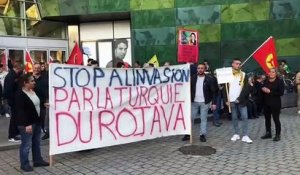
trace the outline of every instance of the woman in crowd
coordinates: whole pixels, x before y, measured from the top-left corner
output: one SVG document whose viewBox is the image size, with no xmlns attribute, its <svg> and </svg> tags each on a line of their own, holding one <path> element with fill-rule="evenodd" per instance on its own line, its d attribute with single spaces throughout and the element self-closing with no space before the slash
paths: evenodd
<svg viewBox="0 0 300 175">
<path fill-rule="evenodd" d="M 19 152 L 20 156 L 21 169 L 26 172 L 34 171 L 30 164 L 28 159 L 29 157 L 29 152 L 32 148 L 33 167 L 49 166 L 49 163 L 44 161 L 41 155 L 40 141 L 41 139 L 41 130 L 40 107 L 40 100 L 34 91 L 35 81 L 32 75 L 26 74 L 21 77 L 20 82 L 21 88 L 17 91 L 15 100 L 16 106 L 16 119 L 17 125 L 21 135 L 21 143 Z"/>
<path fill-rule="evenodd" d="M 276 69 L 271 69 L 269 73 L 268 72 L 268 77 L 265 81 L 263 87 L 262 86 L 262 91 L 264 103 L 264 110 L 265 120 L 266 134 L 260 138 L 265 139 L 272 138 L 271 129 L 271 117 L 272 115 L 275 125 L 276 134 L 272 141 L 279 141 L 280 139 L 281 129 L 281 125 L 279 117 L 280 116 L 281 102 L 281 97 L 284 93 L 284 84 L 282 80 L 277 76 L 277 72 Z"/>
</svg>

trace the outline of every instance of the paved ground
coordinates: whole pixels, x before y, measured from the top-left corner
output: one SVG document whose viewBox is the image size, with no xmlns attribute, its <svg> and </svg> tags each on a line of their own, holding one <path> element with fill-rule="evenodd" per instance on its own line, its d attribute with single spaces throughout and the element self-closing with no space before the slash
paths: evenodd
<svg viewBox="0 0 300 175">
<path fill-rule="evenodd" d="M 96 174 L 105 175 L 109 174 L 126 175 L 143 174 L 150 175 L 154 174 L 161 175 L 184 174 L 190 175 L 213 174 L 226 174 L 230 175 L 237 174 L 278 174 L 282 175 L 287 174 L 300 174 L 300 117 L 295 115 L 296 109 L 285 109 L 281 115 L 282 129 L 282 139 L 279 143 L 271 140 L 261 140 L 260 136 L 264 134 L 264 121 L 262 117 L 254 120 L 250 120 L 250 137 L 254 140 L 254 144 L 246 144 L 239 141 L 235 143 L 230 141 L 231 133 L 232 129 L 230 121 L 224 119 L 222 127 L 214 127 L 209 122 L 209 133 L 208 142 L 204 143 L 199 142 L 198 136 L 194 138 L 195 144 L 200 145 L 212 146 L 217 150 L 216 154 L 208 156 L 196 156 L 184 155 L 177 149 L 189 143 L 180 141 L 182 136 L 176 136 L 129 144 L 98 149 L 92 151 L 63 154 L 55 156 L 55 164 L 53 167 L 39 168 L 35 168 L 33 173 L 28 174 L 41 174 L 45 175 L 52 174 L 61 174 L 65 175 L 70 174 L 74 175 L 79 174 L 85 174 L 89 175 Z M 19 169 L 18 154 L 18 149 L 13 149 L 0 152 L 0 174 L 22 174 Z M 48 145 L 42 147 L 44 157 L 48 159 Z M 199 124 L 196 123 L 194 133 L 198 133 Z"/>
</svg>

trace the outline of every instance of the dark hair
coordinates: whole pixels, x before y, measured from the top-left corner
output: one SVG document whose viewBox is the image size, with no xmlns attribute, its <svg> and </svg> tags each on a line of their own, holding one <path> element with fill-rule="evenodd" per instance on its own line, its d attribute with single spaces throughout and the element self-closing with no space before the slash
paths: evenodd
<svg viewBox="0 0 300 175">
<path fill-rule="evenodd" d="M 233 58 L 232 60 L 232 64 L 234 61 L 240 61 L 241 63 L 241 59 L 239 58 Z"/>
<path fill-rule="evenodd" d="M 150 68 L 151 67 L 154 67 L 154 64 L 153 63 L 149 63 Z"/>
<path fill-rule="evenodd" d="M 128 43 L 127 39 L 117 39 L 117 41 L 116 39 L 114 43 L 115 49 L 116 49 L 120 43 L 124 43 L 128 48 Z"/>
<path fill-rule="evenodd" d="M 195 33 L 191 33 L 190 36 L 193 35 L 196 37 Z"/>
<path fill-rule="evenodd" d="M 98 64 L 97 65 L 99 64 L 98 61 L 94 60 L 92 60 L 91 62 L 91 66 L 92 65 Z"/>
<path fill-rule="evenodd" d="M 0 68 L 4 67 L 2 66 L 4 65 L 0 63 Z"/>
<path fill-rule="evenodd" d="M 20 87 L 23 87 L 26 82 L 27 84 L 32 76 L 32 74 L 28 73 L 26 74 L 21 75 L 19 79 L 19 83 Z"/>
<path fill-rule="evenodd" d="M 89 58 L 87 61 L 88 63 L 94 60 L 95 59 Z"/>
<path fill-rule="evenodd" d="M 282 60 L 280 61 L 286 64 L 287 63 L 286 60 Z"/>
</svg>

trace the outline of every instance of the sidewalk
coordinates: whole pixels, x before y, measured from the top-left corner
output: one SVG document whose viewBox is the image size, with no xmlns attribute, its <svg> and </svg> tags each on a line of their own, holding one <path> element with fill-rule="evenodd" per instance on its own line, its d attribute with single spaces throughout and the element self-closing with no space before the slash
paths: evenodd
<svg viewBox="0 0 300 175">
<path fill-rule="evenodd" d="M 300 174 L 300 117 L 295 114 L 296 108 L 283 109 L 281 116 L 282 130 L 282 140 L 274 143 L 271 139 L 263 140 L 259 138 L 265 133 L 264 121 L 263 117 L 249 121 L 249 135 L 253 140 L 253 144 L 247 144 L 240 141 L 235 142 L 229 141 L 232 134 L 232 122 L 224 119 L 222 127 L 214 127 L 210 121 L 208 124 L 208 135 L 206 143 L 200 142 L 198 137 L 199 128 L 199 124 L 193 125 L 194 141 L 194 145 L 211 146 L 217 150 L 216 154 L 205 156 L 198 156 L 184 155 L 177 149 L 189 143 L 181 141 L 182 136 L 174 136 L 115 146 L 97 149 L 89 151 L 54 155 L 55 163 L 53 167 L 38 168 L 34 168 L 34 172 L 29 174 L 39 174 L 43 175 L 58 174 L 68 175 L 81 174 L 91 175 L 95 174 L 106 175 L 141 175 L 139 174 L 151 175 L 155 174 L 160 175 L 207 175 L 211 174 L 230 175 L 238 175 L 242 174 L 249 175 L 268 175 L 266 174 L 275 175 L 296 175 Z M 13 149 L 0 152 L 0 174 L 21 174 L 19 166 L 18 153 L 18 149 Z M 42 152 L 45 159 L 49 158 L 49 148 L 47 144 L 42 147 Z"/>
</svg>

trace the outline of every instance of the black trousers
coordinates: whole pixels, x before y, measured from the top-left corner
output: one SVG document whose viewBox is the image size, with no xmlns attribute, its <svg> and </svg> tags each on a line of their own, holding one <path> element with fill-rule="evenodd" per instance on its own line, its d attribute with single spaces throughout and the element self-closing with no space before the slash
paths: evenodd
<svg viewBox="0 0 300 175">
<path fill-rule="evenodd" d="M 272 133 L 271 132 L 271 117 L 273 117 L 273 120 L 275 124 L 276 135 L 280 135 L 281 131 L 281 125 L 279 117 L 280 115 L 280 107 L 273 107 L 265 105 L 264 108 L 265 122 L 266 132 Z"/>
<path fill-rule="evenodd" d="M 11 138 L 17 137 L 15 136 L 19 135 L 19 131 L 17 127 L 15 112 L 14 111 L 16 110 L 12 110 L 11 112 L 11 116 L 9 125 L 8 136 L 9 140 Z"/>
</svg>

